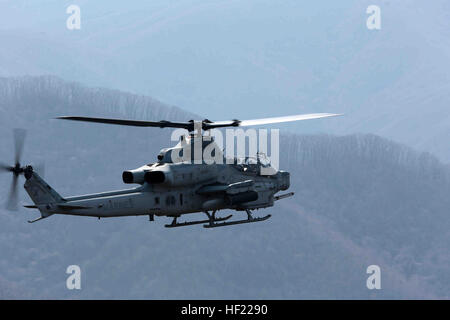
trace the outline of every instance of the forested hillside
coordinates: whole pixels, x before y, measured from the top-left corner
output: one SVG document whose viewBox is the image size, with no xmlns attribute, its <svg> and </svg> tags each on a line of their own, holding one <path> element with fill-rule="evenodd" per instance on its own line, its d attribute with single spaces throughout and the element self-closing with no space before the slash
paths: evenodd
<svg viewBox="0 0 450 320">
<path fill-rule="evenodd" d="M 273 217 L 266 222 L 209 230 L 198 227 L 164 229 L 167 218 L 157 218 L 151 224 L 146 216 L 99 220 L 92 218 L 55 216 L 31 225 L 25 221 L 39 214 L 26 208 L 14 213 L 0 209 L 0 298 L 148 298 L 153 299 L 176 298 L 413 298 L 450 297 L 450 256 L 448 245 L 450 238 L 450 170 L 432 155 L 418 152 L 378 136 L 357 134 L 344 136 L 288 134 L 281 129 L 281 168 L 291 172 L 291 189 L 296 195 L 256 214 L 272 213 Z M 177 108 L 165 105 L 148 97 L 111 90 L 87 87 L 52 77 L 0 78 L 0 161 L 9 163 L 13 160 L 12 127 L 28 128 L 24 160 L 32 163 L 46 161 L 45 180 L 63 195 L 81 194 L 125 187 L 120 179 L 122 170 L 137 167 L 154 159 L 160 148 L 171 145 L 170 130 L 135 128 L 77 123 L 53 120 L 55 116 L 71 114 L 161 120 L 189 120 L 196 116 Z M 366 288 L 366 267 L 372 264 L 380 265 L 382 272 L 382 290 L 372 292 Z M 72 264 L 80 265 L 82 272 L 82 290 L 66 290 L 66 267 Z M 4 173 L 0 177 L 0 194 L 6 197 L 11 177 Z M 22 203 L 29 203 L 28 195 L 21 191 Z"/>
</svg>

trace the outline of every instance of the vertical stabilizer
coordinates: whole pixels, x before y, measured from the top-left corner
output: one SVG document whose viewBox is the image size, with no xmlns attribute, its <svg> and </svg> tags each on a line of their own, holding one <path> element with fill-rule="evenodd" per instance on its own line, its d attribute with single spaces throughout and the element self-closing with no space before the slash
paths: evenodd
<svg viewBox="0 0 450 320">
<path fill-rule="evenodd" d="M 27 192 L 32 200 L 36 205 L 59 203 L 64 202 L 64 199 L 53 189 L 35 172 L 33 171 L 25 174 L 26 180 L 24 187 Z"/>
</svg>

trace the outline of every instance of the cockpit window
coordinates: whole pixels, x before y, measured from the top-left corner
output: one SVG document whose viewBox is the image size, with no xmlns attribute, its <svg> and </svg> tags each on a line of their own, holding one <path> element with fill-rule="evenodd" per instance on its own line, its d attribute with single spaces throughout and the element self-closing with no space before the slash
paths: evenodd
<svg viewBox="0 0 450 320">
<path fill-rule="evenodd" d="M 239 170 L 248 173 L 258 174 L 261 172 L 261 168 L 270 168 L 272 167 L 270 161 L 271 160 L 262 153 L 260 153 L 255 157 L 236 158 L 234 159 L 235 167 Z"/>
</svg>

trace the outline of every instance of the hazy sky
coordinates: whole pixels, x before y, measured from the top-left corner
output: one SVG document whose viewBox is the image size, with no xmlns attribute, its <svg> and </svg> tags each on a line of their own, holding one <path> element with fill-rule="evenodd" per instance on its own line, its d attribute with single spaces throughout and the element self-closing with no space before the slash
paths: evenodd
<svg viewBox="0 0 450 320">
<path fill-rule="evenodd" d="M 345 118 L 322 120 L 298 124 L 288 124 L 283 128 L 300 132 L 318 131 L 341 134 L 357 132 L 373 132 L 450 159 L 443 141 L 449 132 L 450 116 L 448 109 L 450 78 L 450 6 L 447 1 L 355 1 L 139 1 L 8 1 L 0 1 L 0 75 L 53 74 L 93 86 L 102 86 L 149 95 L 166 103 L 175 105 L 213 120 L 287 115 L 306 112 L 331 112 L 346 113 Z M 65 10 L 72 4 L 79 5 L 81 12 L 81 30 L 68 30 L 65 23 L 69 16 Z M 374 4 L 381 9 L 381 30 L 369 30 L 366 25 L 368 6 Z"/>
<path fill-rule="evenodd" d="M 104 85 L 151 95 L 164 101 L 213 118 L 232 116 L 247 117 L 298 112 L 309 106 L 314 107 L 314 101 L 337 76 L 340 67 L 371 39 L 366 27 L 366 7 L 353 0 L 343 1 L 226 1 L 136 1 L 132 4 L 122 1 L 3 1 L 0 8 L 0 27 L 3 32 L 20 33 L 33 60 L 33 68 L 38 72 L 56 73 L 64 77 L 95 85 Z M 72 3 L 81 8 L 81 29 L 69 31 L 66 27 L 66 9 Z M 25 73 L 19 66 L 2 67 L 11 73 Z M 319 111 L 334 111 L 325 106 L 321 106 Z"/>
</svg>

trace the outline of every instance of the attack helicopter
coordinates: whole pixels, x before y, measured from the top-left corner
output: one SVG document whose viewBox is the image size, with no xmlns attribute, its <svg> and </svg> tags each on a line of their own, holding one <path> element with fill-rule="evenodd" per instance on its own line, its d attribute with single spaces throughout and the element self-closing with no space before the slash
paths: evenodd
<svg viewBox="0 0 450 320">
<path fill-rule="evenodd" d="M 152 222 L 155 217 L 172 217 L 172 222 L 164 226 L 170 228 L 201 224 L 206 228 L 211 228 L 264 221 L 270 218 L 270 214 L 260 217 L 253 217 L 252 211 L 274 206 L 274 202 L 294 195 L 293 192 L 277 194 L 290 188 L 290 173 L 276 169 L 258 152 L 256 159 L 246 158 L 242 161 L 236 158 L 227 159 L 217 146 L 212 136 L 207 134 L 210 130 L 219 128 L 256 126 L 295 121 L 331 117 L 340 115 L 329 113 L 316 113 L 290 116 L 247 120 L 211 121 L 207 119 L 200 121 L 191 120 L 186 122 L 133 120 L 71 116 L 57 117 L 63 120 L 141 127 L 174 128 L 183 129 L 187 132 L 174 147 L 162 149 L 157 156 L 157 161 L 132 170 L 123 170 L 122 179 L 125 184 L 138 184 L 139 186 L 130 189 L 67 197 L 62 197 L 45 181 L 31 165 L 22 166 L 20 162 L 25 136 L 24 129 L 14 129 L 15 151 L 15 162 L 13 166 L 0 164 L 0 170 L 13 173 L 13 178 L 7 208 L 12 209 L 17 208 L 17 192 L 18 176 L 23 175 L 26 181 L 24 187 L 34 204 L 23 207 L 39 210 L 41 217 L 27 222 L 33 223 L 56 214 L 102 218 L 147 215 Z M 202 152 L 206 147 L 215 150 L 215 157 L 225 161 L 206 163 L 204 158 L 198 161 L 196 150 L 200 147 Z M 226 209 L 247 213 L 246 219 L 230 220 L 233 214 L 217 218 L 216 212 Z M 178 222 L 180 216 L 194 213 L 205 213 L 207 219 Z"/>
</svg>

